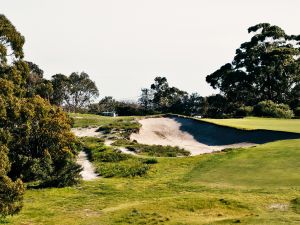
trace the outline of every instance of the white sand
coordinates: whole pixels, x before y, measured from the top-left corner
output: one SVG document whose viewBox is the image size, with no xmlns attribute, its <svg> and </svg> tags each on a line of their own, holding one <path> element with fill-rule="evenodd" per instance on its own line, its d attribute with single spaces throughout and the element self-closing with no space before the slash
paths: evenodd
<svg viewBox="0 0 300 225">
<path fill-rule="evenodd" d="M 113 146 L 115 147 L 123 153 L 125 154 L 129 154 L 137 156 L 138 155 L 134 152 L 130 151 L 126 148 L 125 147 L 121 147 L 117 146 L 119 147 Z M 111 144 L 115 141 L 110 140 L 106 140 L 104 144 L 108 146 L 112 146 Z"/>
<path fill-rule="evenodd" d="M 101 135 L 101 133 L 96 131 L 99 128 L 90 127 L 88 128 L 72 128 L 71 131 L 78 137 L 100 137 Z"/>
<path fill-rule="evenodd" d="M 184 131 L 180 130 L 182 124 L 171 118 L 149 118 L 147 119 L 143 119 L 138 122 L 142 124 L 142 126 L 139 133 L 133 133 L 130 137 L 131 140 L 135 140 L 140 143 L 145 144 L 151 145 L 176 146 L 180 147 L 191 152 L 191 155 L 197 155 L 206 153 L 210 153 L 214 151 L 220 151 L 225 148 L 247 146 L 253 146 L 253 143 L 239 143 L 230 145 L 216 146 L 209 146 L 199 142 L 189 133 Z"/>
<path fill-rule="evenodd" d="M 82 176 L 83 180 L 92 180 L 97 178 L 98 176 L 95 172 L 94 168 L 90 161 L 88 159 L 87 154 L 83 151 L 81 151 L 78 156 L 77 161 L 78 164 L 82 166 L 83 169 L 80 174 Z M 76 136 L 81 137 L 100 137 L 101 133 L 100 133 L 96 131 L 98 128 L 72 128 L 72 131 Z"/>
<path fill-rule="evenodd" d="M 83 180 L 93 180 L 97 178 L 99 176 L 93 171 L 95 171 L 93 166 L 90 162 L 87 157 L 87 154 L 85 152 L 81 151 L 78 156 L 77 163 L 83 167 L 83 169 L 80 173 L 81 177 L 82 175 Z"/>
</svg>

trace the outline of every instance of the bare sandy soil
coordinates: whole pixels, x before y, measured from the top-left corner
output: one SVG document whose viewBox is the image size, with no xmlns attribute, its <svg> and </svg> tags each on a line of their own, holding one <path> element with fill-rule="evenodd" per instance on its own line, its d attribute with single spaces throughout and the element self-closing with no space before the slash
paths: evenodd
<svg viewBox="0 0 300 225">
<path fill-rule="evenodd" d="M 145 144 L 151 145 L 176 146 L 183 148 L 191 152 L 191 155 L 197 155 L 207 153 L 209 153 L 231 147 L 252 146 L 255 144 L 251 143 L 241 143 L 228 145 L 218 146 L 210 146 L 200 142 L 196 140 L 194 136 L 190 132 L 182 131 L 180 128 L 183 124 L 171 118 L 149 118 L 147 119 L 143 119 L 138 122 L 142 124 L 142 126 L 138 134 L 135 133 L 131 135 L 130 139 L 135 140 L 140 143 Z"/>
<path fill-rule="evenodd" d="M 77 161 L 78 164 L 82 166 L 83 169 L 80 173 L 81 177 L 82 175 L 83 180 L 93 180 L 97 178 L 98 176 L 95 172 L 94 168 L 90 161 L 88 159 L 87 154 L 83 151 L 81 151 L 78 156 Z"/>
<path fill-rule="evenodd" d="M 101 135 L 101 133 L 96 131 L 98 128 L 91 127 L 89 128 L 72 128 L 71 131 L 78 137 L 100 137 Z"/>
<path fill-rule="evenodd" d="M 95 172 L 95 170 L 93 166 L 89 160 L 88 159 L 87 154 L 83 151 L 81 151 L 78 156 L 77 161 L 78 164 L 82 166 L 83 169 L 80 174 L 82 176 L 83 180 L 92 180 L 97 178 L 98 176 Z M 101 133 L 97 132 L 97 129 L 99 128 L 72 128 L 72 132 L 78 137 L 100 137 L 101 135 Z"/>
</svg>

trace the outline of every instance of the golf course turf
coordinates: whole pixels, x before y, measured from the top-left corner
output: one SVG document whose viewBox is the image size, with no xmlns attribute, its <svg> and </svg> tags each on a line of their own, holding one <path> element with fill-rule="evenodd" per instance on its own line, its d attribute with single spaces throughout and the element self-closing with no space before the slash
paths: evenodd
<svg viewBox="0 0 300 225">
<path fill-rule="evenodd" d="M 238 148 L 215 153 L 196 156 L 175 158 L 157 157 L 158 164 L 153 164 L 145 176 L 129 178 L 100 178 L 94 181 L 83 182 L 76 187 L 27 190 L 24 202 L 24 207 L 20 214 L 13 217 L 9 217 L 1 223 L 32 225 L 43 224 L 47 225 L 68 224 L 88 225 L 97 224 L 231 224 L 235 223 L 248 224 L 300 224 L 300 139 L 292 139 L 288 140 L 281 140 L 248 148 Z M 218 123 L 223 125 L 248 129 L 264 129 L 300 133 L 300 120 L 295 120 L 246 118 L 227 121 L 223 120 L 214 120 L 209 122 Z M 113 121 L 117 119 L 93 116 L 94 125 L 100 126 L 102 121 Z M 75 118 L 75 124 L 87 125 L 89 115 L 82 115 L 80 120 Z M 257 120 L 258 127 L 254 127 Z"/>
</svg>

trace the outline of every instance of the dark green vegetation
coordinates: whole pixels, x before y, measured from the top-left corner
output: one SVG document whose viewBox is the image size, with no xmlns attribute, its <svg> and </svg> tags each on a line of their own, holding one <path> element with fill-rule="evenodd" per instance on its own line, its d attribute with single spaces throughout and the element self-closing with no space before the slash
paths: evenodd
<svg viewBox="0 0 300 225">
<path fill-rule="evenodd" d="M 49 96 L 52 91 L 51 86 L 43 77 L 43 72 L 33 63 L 24 61 L 23 47 L 25 40 L 24 38 L 4 15 L 0 15 L 0 157 L 0 217 L 15 214 L 21 210 L 24 187 L 22 181 L 29 182 L 34 182 L 36 186 L 51 186 L 60 187 L 75 184 L 79 181 L 79 173 L 81 169 L 76 163 L 77 147 L 77 142 L 74 136 L 70 131 L 71 125 L 71 121 L 67 115 L 61 109 L 51 105 L 49 102 Z"/>
<path fill-rule="evenodd" d="M 86 107 L 91 104 L 91 101 L 95 98 L 99 96 L 99 92 L 96 86 L 95 82 L 89 79 L 89 75 L 83 72 L 81 73 L 72 73 L 69 77 L 62 74 L 57 74 L 52 76 L 51 82 L 53 89 L 53 93 L 51 97 L 51 103 L 62 107 L 68 111 L 77 112 L 78 110 L 82 110 Z"/>
<path fill-rule="evenodd" d="M 127 140 L 128 139 L 120 139 L 111 144 L 114 146 L 121 146 L 125 147 L 130 151 L 132 151 L 139 154 L 152 156 L 161 157 L 170 157 L 185 156 L 189 156 L 190 152 L 178 147 L 167 146 L 155 145 L 150 145 L 140 144 L 136 142 Z"/>
<path fill-rule="evenodd" d="M 271 25 L 266 23 L 262 23 L 249 28 L 248 32 L 254 35 L 249 42 L 242 43 L 240 47 L 236 50 L 236 54 L 232 62 L 224 65 L 219 69 L 213 73 L 207 76 L 206 80 L 212 87 L 220 89 L 224 102 L 223 107 L 218 107 L 222 114 L 233 114 L 235 109 L 245 106 L 253 106 L 262 101 L 271 101 L 278 104 L 288 104 L 293 110 L 299 106 L 300 90 L 300 35 L 287 35 L 280 27 Z M 279 107 L 283 109 L 289 106 Z M 275 113 L 277 118 L 280 115 Z M 283 116 L 286 117 L 286 112 Z"/>
<path fill-rule="evenodd" d="M 118 150 L 112 147 L 104 145 L 104 141 L 98 138 L 94 138 L 88 137 L 90 138 L 81 138 L 85 151 L 88 153 L 89 157 L 96 167 L 96 171 L 100 176 L 107 177 L 130 177 L 141 176 L 145 175 L 150 168 L 149 164 L 153 164 L 154 161 L 152 159 L 142 158 L 138 158 L 134 156 L 122 153 Z"/>
</svg>

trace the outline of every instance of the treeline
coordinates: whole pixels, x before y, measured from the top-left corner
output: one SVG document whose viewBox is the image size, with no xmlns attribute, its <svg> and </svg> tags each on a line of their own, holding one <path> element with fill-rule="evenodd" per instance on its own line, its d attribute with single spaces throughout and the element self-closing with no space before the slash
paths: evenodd
<svg viewBox="0 0 300 225">
<path fill-rule="evenodd" d="M 92 104 L 88 107 L 87 112 L 91 113 L 100 114 L 104 112 L 116 112 L 119 116 L 138 115 L 148 115 L 164 113 L 174 113 L 188 115 L 202 115 L 206 108 L 206 98 L 202 97 L 196 93 L 190 94 L 175 87 L 170 87 L 166 78 L 164 77 L 156 77 L 153 83 L 149 89 L 145 88 L 141 90 L 141 95 L 137 102 L 122 101 L 118 101 L 109 96 L 102 98 L 98 103 Z"/>
<path fill-rule="evenodd" d="M 115 111 L 121 115 L 140 115 L 160 113 L 175 113 L 193 116 L 197 115 L 205 117 L 225 118 L 249 116 L 280 117 L 285 118 L 300 117 L 300 35 L 287 35 L 279 26 L 273 26 L 267 23 L 262 23 L 249 28 L 247 31 L 253 35 L 250 41 L 241 44 L 240 48 L 237 49 L 233 61 L 222 66 L 216 71 L 206 77 L 206 81 L 214 88 L 220 90 L 220 94 L 203 97 L 196 93 L 190 94 L 175 87 L 170 87 L 165 77 L 156 77 L 153 84 L 148 88 L 142 89 L 141 95 L 137 103 L 118 102 L 109 97 L 102 99 L 98 104 L 94 104 L 89 107 L 89 112 L 94 113 L 100 113 L 104 111 Z"/>
</svg>

